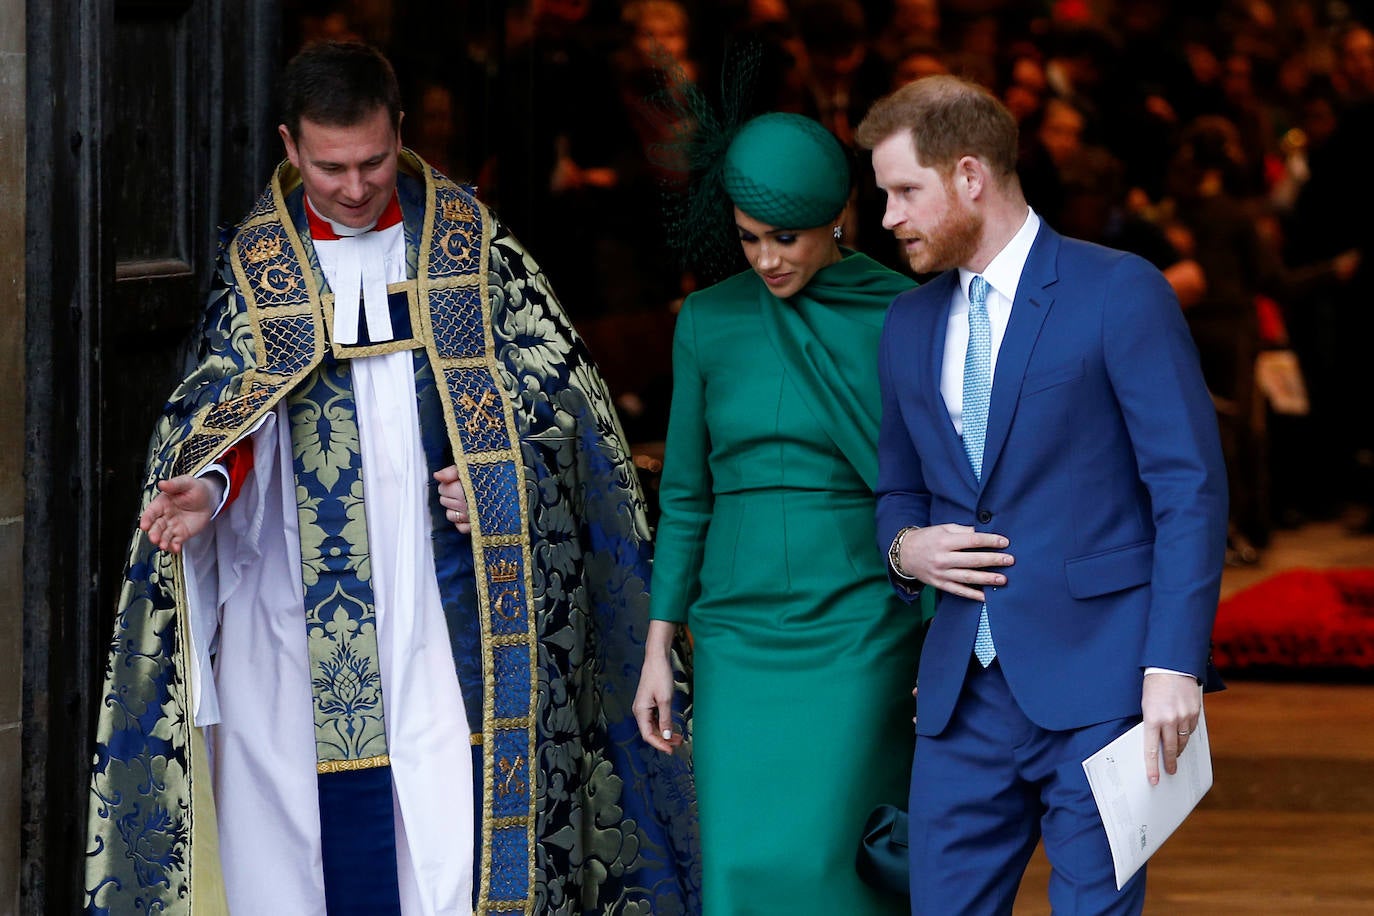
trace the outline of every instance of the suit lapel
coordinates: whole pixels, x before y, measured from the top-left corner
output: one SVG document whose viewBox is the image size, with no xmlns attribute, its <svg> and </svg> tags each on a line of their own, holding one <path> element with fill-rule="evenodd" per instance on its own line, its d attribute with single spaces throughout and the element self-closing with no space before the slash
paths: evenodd
<svg viewBox="0 0 1374 916">
<path fill-rule="evenodd" d="M 983 462 L 983 484 L 990 479 L 1006 440 L 1015 411 L 1029 359 L 1054 299 L 1049 288 L 1057 282 L 1057 259 L 1061 237 L 1042 222 L 1022 272 L 1005 334 L 998 352 L 990 403 Z"/>
<path fill-rule="evenodd" d="M 940 437 L 950 455 L 950 460 L 963 469 L 963 475 L 971 488 L 976 488 L 977 482 L 960 437 L 949 414 L 941 389 L 943 367 L 950 311 L 955 290 L 958 284 L 958 270 L 948 270 L 929 283 L 936 301 L 942 303 L 942 307 L 931 309 L 932 323 L 925 336 L 930 343 L 929 368 L 924 388 L 930 415 L 939 419 Z"/>
</svg>

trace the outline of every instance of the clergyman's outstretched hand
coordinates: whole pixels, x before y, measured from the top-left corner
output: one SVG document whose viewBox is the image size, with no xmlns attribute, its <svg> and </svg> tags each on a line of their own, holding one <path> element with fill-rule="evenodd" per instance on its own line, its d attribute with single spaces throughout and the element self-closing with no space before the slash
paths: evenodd
<svg viewBox="0 0 1374 916">
<path fill-rule="evenodd" d="M 180 553 L 186 541 L 197 535 L 207 527 L 217 507 L 220 496 L 210 479 L 186 475 L 158 482 L 158 493 L 141 515 L 139 525 L 156 547 L 175 553 Z"/>
</svg>

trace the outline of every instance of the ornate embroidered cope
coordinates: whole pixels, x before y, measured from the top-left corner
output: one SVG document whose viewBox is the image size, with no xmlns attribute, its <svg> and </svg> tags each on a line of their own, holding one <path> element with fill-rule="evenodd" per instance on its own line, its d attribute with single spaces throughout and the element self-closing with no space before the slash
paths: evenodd
<svg viewBox="0 0 1374 916">
<path fill-rule="evenodd" d="M 535 736 L 534 620 L 524 596 L 529 592 L 529 543 L 522 466 L 516 451 L 512 405 L 499 384 L 483 280 L 487 239 L 479 208 L 465 191 L 430 169 L 415 283 L 418 320 L 415 331 L 436 371 L 446 425 L 473 515 L 473 540 L 485 660 L 482 664 L 495 681 L 483 696 L 483 809 L 494 815 L 484 819 L 479 907 L 496 912 L 528 912 L 533 885 L 534 801 L 531 770 Z M 240 231 L 233 250 L 234 269 L 267 347 L 261 365 L 301 367 L 300 374 L 321 358 L 323 346 L 314 330 L 325 326 L 318 279 L 302 265 L 308 265 L 278 181 L 273 184 L 270 210 L 262 201 Z M 193 436 L 187 451 L 215 455 L 237 435 L 237 429 L 200 448 L 200 440 L 216 435 L 208 418 L 203 431 Z M 410 347 L 404 342 L 365 347 L 368 354 Z M 374 739 L 356 748 L 358 757 L 370 757 Z M 317 729 L 335 730 L 317 715 Z M 494 887 L 488 876 L 500 874 L 506 879 Z"/>
<path fill-rule="evenodd" d="M 647 529 L 633 469 L 604 387 L 534 264 L 467 191 L 405 152 L 401 168 L 421 179 L 423 215 L 414 238 L 414 279 L 387 289 L 403 296 L 416 344 L 417 391 L 439 417 L 447 443 L 425 443 L 453 454 L 472 510 L 471 568 L 475 583 L 444 555 L 438 577 L 464 578 L 476 595 L 444 603 L 470 718 L 480 708 L 473 748 L 479 767 L 478 913 L 580 913 L 588 906 L 628 905 L 644 912 L 689 913 L 699 908 L 699 873 L 689 761 L 646 751 L 629 712 L 647 623 Z M 223 911 L 215 811 L 201 731 L 191 725 L 187 628 L 181 563 L 136 532 L 121 596 L 93 767 L 86 889 L 89 913 L 140 911 L 185 914 Z M 393 351 L 396 344 L 330 347 L 326 293 L 286 203 L 299 177 L 285 163 L 229 242 L 186 379 L 173 395 L 155 433 L 144 491 L 145 506 L 160 479 L 201 470 L 291 392 L 299 391 L 330 349 L 336 359 Z"/>
</svg>

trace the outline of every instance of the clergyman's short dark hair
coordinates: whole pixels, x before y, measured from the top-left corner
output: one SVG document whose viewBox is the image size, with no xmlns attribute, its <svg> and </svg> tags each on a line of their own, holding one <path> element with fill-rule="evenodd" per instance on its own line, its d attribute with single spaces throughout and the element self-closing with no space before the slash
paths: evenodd
<svg viewBox="0 0 1374 916">
<path fill-rule="evenodd" d="M 298 136 L 302 119 L 323 125 L 348 127 L 358 124 L 379 108 L 385 108 L 394 126 L 398 127 L 401 110 L 400 91 L 393 68 L 385 56 L 371 46 L 357 42 L 330 42 L 313 43 L 294 56 L 286 67 L 281 84 L 281 118 L 293 138 Z"/>
</svg>

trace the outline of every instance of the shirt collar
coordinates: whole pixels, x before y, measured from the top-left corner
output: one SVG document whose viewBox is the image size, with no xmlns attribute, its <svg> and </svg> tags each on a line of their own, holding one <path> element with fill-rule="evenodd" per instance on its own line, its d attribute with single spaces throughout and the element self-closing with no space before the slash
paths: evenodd
<svg viewBox="0 0 1374 916">
<path fill-rule="evenodd" d="M 1032 209 L 1027 208 L 1027 215 L 1021 226 L 1000 252 L 994 257 L 981 274 L 992 289 L 1010 301 L 1014 301 L 1020 277 L 1041 223 L 1040 218 Z M 966 300 L 969 293 L 969 286 L 976 273 L 961 267 L 959 271 L 959 282 Z"/>
</svg>

